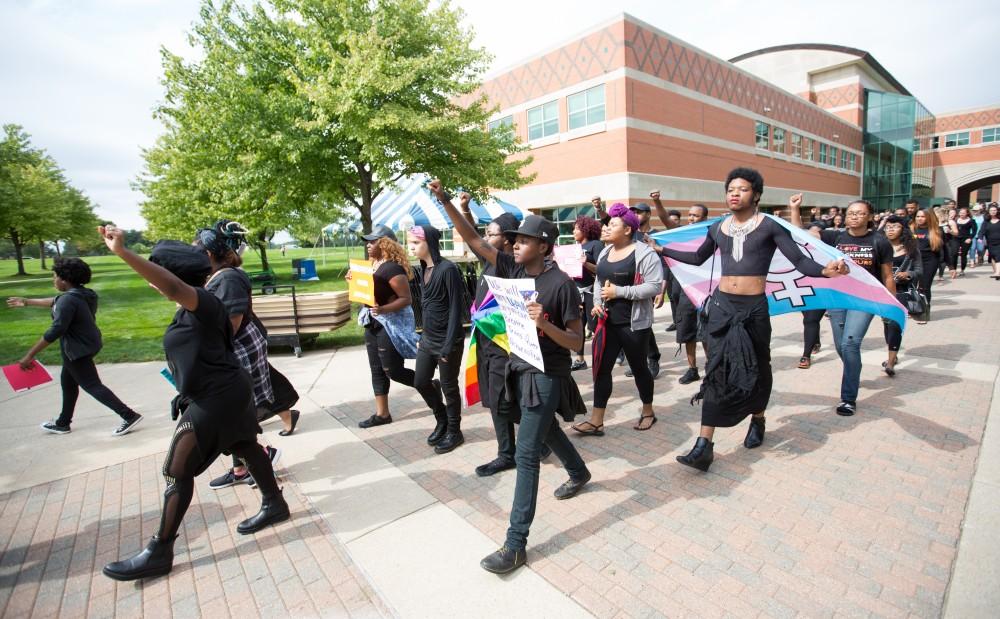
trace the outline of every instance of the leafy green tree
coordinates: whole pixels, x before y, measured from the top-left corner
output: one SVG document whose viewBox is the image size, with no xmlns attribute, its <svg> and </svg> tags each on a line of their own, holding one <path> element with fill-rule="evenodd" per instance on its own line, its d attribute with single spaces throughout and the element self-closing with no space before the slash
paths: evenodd
<svg viewBox="0 0 1000 619">
<path fill-rule="evenodd" d="M 263 238 L 271 231 L 313 218 L 331 220 L 330 205 L 356 207 L 365 231 L 371 230 L 371 203 L 389 184 L 404 176 L 424 172 L 437 176 L 448 186 L 460 186 L 483 199 L 494 189 L 513 189 L 531 180 L 521 173 L 531 159 L 509 157 L 521 150 L 511 129 L 485 130 L 491 111 L 476 92 L 490 56 L 468 45 L 472 35 L 462 27 L 462 13 L 445 1 L 432 8 L 427 0 L 271 0 L 249 6 L 229 0 L 216 7 L 206 0 L 190 40 L 203 56 L 192 63 L 163 50 L 165 102 L 156 112 L 167 128 L 156 146 L 145 152 L 146 169 L 136 186 L 148 196 L 143 208 L 153 236 L 190 234 L 196 226 L 223 215 L 239 220 Z"/>
</svg>

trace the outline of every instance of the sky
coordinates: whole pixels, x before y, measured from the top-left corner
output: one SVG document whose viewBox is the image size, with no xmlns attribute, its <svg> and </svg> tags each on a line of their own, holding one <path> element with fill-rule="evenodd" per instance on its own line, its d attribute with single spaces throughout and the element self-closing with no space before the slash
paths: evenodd
<svg viewBox="0 0 1000 619">
<path fill-rule="evenodd" d="M 129 229 L 146 226 L 138 210 L 143 196 L 129 187 L 142 170 L 142 149 L 153 145 L 162 128 L 151 113 L 162 100 L 160 47 L 193 58 L 185 37 L 198 16 L 199 0 L 0 0 L 0 124 L 19 123 L 32 137 L 34 145 L 45 149 L 66 172 L 69 179 L 98 205 L 98 215 Z M 550 48 L 623 11 L 723 59 L 764 47 L 790 43 L 831 43 L 864 49 L 869 52 L 933 113 L 1000 104 L 1000 80 L 996 80 L 997 38 L 1000 34 L 1000 3 L 995 0 L 951 0 L 944 16 L 941 4 L 925 0 L 841 0 L 833 4 L 798 0 L 702 0 L 696 3 L 671 0 L 631 0 L 617 3 L 593 0 L 503 0 L 457 0 L 475 44 L 494 54 L 493 68 L 502 69 Z"/>
</svg>

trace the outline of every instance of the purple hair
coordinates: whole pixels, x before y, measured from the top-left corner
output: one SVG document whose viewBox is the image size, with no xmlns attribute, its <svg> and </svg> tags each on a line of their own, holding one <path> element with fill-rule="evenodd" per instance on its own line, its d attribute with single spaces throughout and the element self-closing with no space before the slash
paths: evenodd
<svg viewBox="0 0 1000 619">
<path fill-rule="evenodd" d="M 601 230 L 601 225 L 599 221 L 589 216 L 582 215 L 577 217 L 575 223 L 575 227 L 579 228 L 587 240 L 597 240 L 600 238 Z"/>
<path fill-rule="evenodd" d="M 608 215 L 612 218 L 620 218 L 624 224 L 631 228 L 632 232 L 634 233 L 638 231 L 640 227 L 640 223 L 637 215 L 628 208 L 625 204 L 619 202 L 612 205 L 608 211 Z"/>
</svg>

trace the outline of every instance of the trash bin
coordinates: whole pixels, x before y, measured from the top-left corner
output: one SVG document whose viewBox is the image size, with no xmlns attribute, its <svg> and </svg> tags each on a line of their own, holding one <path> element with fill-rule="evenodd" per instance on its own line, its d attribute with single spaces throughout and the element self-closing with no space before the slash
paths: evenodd
<svg viewBox="0 0 1000 619">
<path fill-rule="evenodd" d="M 300 280 L 301 272 L 301 263 L 304 261 L 301 259 L 293 259 L 292 262 L 293 279 Z"/>
<path fill-rule="evenodd" d="M 315 260 L 308 260 L 302 259 L 300 263 L 298 279 L 301 281 L 318 281 L 319 279 L 316 270 L 316 265 Z"/>
</svg>

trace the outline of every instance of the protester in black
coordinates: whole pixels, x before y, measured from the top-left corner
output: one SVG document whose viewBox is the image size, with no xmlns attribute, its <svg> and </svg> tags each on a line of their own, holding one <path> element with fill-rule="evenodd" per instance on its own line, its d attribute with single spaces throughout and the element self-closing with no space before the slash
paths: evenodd
<svg viewBox="0 0 1000 619">
<path fill-rule="evenodd" d="M 845 274 L 846 268 L 842 261 L 832 261 L 823 268 L 802 253 L 788 231 L 779 224 L 756 212 L 764 187 L 764 180 L 756 170 L 738 167 L 730 172 L 725 183 L 727 200 L 732 216 L 713 224 L 699 249 L 691 253 L 665 247 L 661 252 L 667 257 L 687 264 L 706 265 L 718 248 L 721 277 L 706 303 L 708 315 L 705 330 L 708 359 L 705 378 L 695 399 L 703 398 L 701 431 L 692 451 L 676 459 L 683 464 L 706 472 L 714 458 L 712 438 L 716 427 L 733 427 L 749 416 L 753 416 L 744 444 L 748 448 L 759 447 L 763 442 L 765 427 L 764 413 L 769 401 L 773 379 L 770 362 L 771 325 L 765 288 L 767 274 L 775 251 L 779 250 L 802 274 L 813 277 L 831 277 Z M 801 195 L 793 196 L 795 211 L 801 202 Z"/>
<path fill-rule="evenodd" d="M 798 365 L 798 369 L 809 369 L 811 365 L 811 357 L 821 349 L 820 336 L 820 323 L 826 313 L 824 309 L 806 310 L 802 312 L 804 343 L 803 352 Z M 821 233 L 825 228 L 823 221 L 814 219 L 808 223 L 808 231 L 818 239 L 821 239 Z"/>
<path fill-rule="evenodd" d="M 433 385 L 434 370 L 438 370 L 445 405 L 432 407 L 436 420 L 436 427 L 426 441 L 433 446 L 435 453 L 442 454 L 452 451 L 465 441 L 460 428 L 462 404 L 458 379 L 461 368 L 464 340 L 463 323 L 465 297 L 463 280 L 457 266 L 440 256 L 440 232 L 432 226 L 415 226 L 408 231 L 409 252 L 421 261 L 422 271 L 417 275 L 421 289 L 421 311 L 423 327 L 416 359 L 414 385 L 421 390 L 433 389 L 433 397 L 441 398 L 441 394 Z"/>
<path fill-rule="evenodd" d="M 536 507 L 542 444 L 548 445 L 569 472 L 570 478 L 554 492 L 556 499 L 567 499 L 576 495 L 592 477 L 579 454 L 562 430 L 556 418 L 556 412 L 567 421 L 586 410 L 571 372 L 571 352 L 580 349 L 583 337 L 583 323 L 580 316 L 579 294 L 573 281 L 555 265 L 550 256 L 558 238 L 558 227 L 538 215 L 527 216 L 517 230 L 507 233 L 514 241 L 514 256 L 504 254 L 477 236 L 475 228 L 461 216 L 436 180 L 428 186 L 444 207 L 456 230 L 476 255 L 496 267 L 497 277 L 513 279 L 533 278 L 537 297 L 526 304 L 528 313 L 538 329 L 539 347 L 545 369 L 543 373 L 516 354 L 510 354 L 500 413 L 509 415 L 520 424 L 516 446 L 517 476 L 507 538 L 502 548 L 483 559 L 481 567 L 495 573 L 508 573 L 524 564 L 527 538 Z"/>
<path fill-rule="evenodd" d="M 285 429 L 278 434 L 286 437 L 295 430 L 300 413 L 289 409 L 298 401 L 298 395 L 288 380 L 268 363 L 266 330 L 254 314 L 252 307 L 252 284 L 246 273 L 239 268 L 242 264 L 241 251 L 246 230 L 237 223 L 221 219 L 213 227 L 199 230 L 193 245 L 206 252 L 213 270 L 204 288 L 223 302 L 232 325 L 234 351 L 242 366 L 251 376 L 258 422 L 277 414 L 285 423 Z M 254 481 L 241 460 L 234 456 L 232 469 L 208 483 L 210 488 L 219 489 L 243 483 L 254 485 Z M 274 446 L 261 446 L 274 466 L 282 452 Z"/>
<path fill-rule="evenodd" d="M 381 224 L 360 238 L 365 241 L 368 256 L 372 260 L 374 307 L 362 309 L 359 321 L 364 329 L 366 349 L 375 401 L 375 413 L 358 424 L 363 429 L 392 423 L 388 398 L 391 381 L 416 388 L 428 407 L 437 414 L 444 414 L 439 382 L 433 381 L 429 384 L 416 385 L 414 371 L 404 366 L 404 358 L 416 358 L 416 340 L 414 316 L 409 282 L 414 276 L 404 248 L 397 242 L 394 231 Z"/>
<path fill-rule="evenodd" d="M 989 254 L 989 260 L 992 265 L 993 271 L 992 279 L 1000 280 L 1000 207 L 995 203 L 991 203 L 988 207 L 986 216 L 984 218 L 979 234 L 980 238 L 984 240 L 986 248 Z"/>
<path fill-rule="evenodd" d="M 949 248 L 951 261 L 950 265 L 952 280 L 959 276 L 964 276 L 967 265 L 968 255 L 978 231 L 978 227 L 975 221 L 971 216 L 967 207 L 963 207 L 957 210 L 954 219 L 950 210 L 948 223 L 951 234 L 951 243 Z M 956 270 L 960 267 L 960 271 Z"/>
<path fill-rule="evenodd" d="M 917 287 L 922 279 L 923 265 L 917 240 L 913 236 L 911 231 L 906 225 L 906 218 L 894 215 L 887 218 L 883 231 L 893 250 L 892 266 L 897 296 Z M 888 360 L 881 365 L 888 376 L 895 376 L 895 369 L 902 340 L 902 329 L 896 322 L 883 318 L 884 335 L 888 350 Z"/>
<path fill-rule="evenodd" d="M 119 399 L 100 379 L 93 358 L 102 348 L 101 333 L 96 324 L 98 297 L 94 291 L 84 286 L 91 281 L 92 272 L 88 264 L 77 258 L 58 258 L 53 265 L 53 285 L 61 294 L 51 298 L 29 299 L 18 297 L 8 298 L 7 305 L 12 308 L 29 306 L 50 307 L 53 321 L 50 326 L 19 362 L 21 369 L 28 371 L 33 368 L 35 356 L 59 338 L 62 360 L 60 380 L 62 392 L 62 409 L 58 418 L 41 424 L 41 429 L 54 434 L 69 434 L 80 388 L 121 417 L 123 422 L 111 433 L 115 436 L 127 435 L 143 418 Z"/>
<path fill-rule="evenodd" d="M 910 223 L 910 227 L 913 237 L 917 240 L 922 262 L 921 274 L 919 286 L 927 301 L 924 314 L 916 319 L 918 323 L 923 324 L 929 320 L 932 296 L 932 290 L 935 275 L 943 261 L 943 253 L 945 246 L 942 230 L 934 210 L 921 208 L 916 211 Z"/>
<path fill-rule="evenodd" d="M 584 255 L 582 277 L 577 281 L 583 302 L 583 311 L 587 321 L 587 330 L 591 335 L 596 330 L 597 318 L 591 315 L 594 304 L 593 284 L 597 266 L 597 259 L 604 247 L 604 243 L 600 240 L 602 229 L 600 222 L 588 216 L 579 216 L 574 224 L 573 233 L 575 242 L 580 244 Z M 588 368 L 584 355 L 584 351 L 581 347 L 572 366 L 573 371 L 584 369 Z"/>
<path fill-rule="evenodd" d="M 172 408 L 181 415 L 164 461 L 163 474 L 167 481 L 159 529 L 144 550 L 130 558 L 107 564 L 103 570 L 104 575 L 117 580 L 132 580 L 163 575 L 171 571 L 173 563 L 173 545 L 194 491 L 194 478 L 208 468 L 220 453 L 233 453 L 244 460 L 262 492 L 263 498 L 260 512 L 238 525 L 237 532 L 248 534 L 289 518 L 289 509 L 278 487 L 269 459 L 255 442 L 259 430 L 253 404 L 252 381 L 234 354 L 232 325 L 223 303 L 202 287 L 212 267 L 204 252 L 188 244 L 175 241 L 161 241 L 154 248 L 148 262 L 124 247 L 124 231 L 103 226 L 98 229 L 108 248 L 167 298 L 180 306 L 164 336 L 164 348 L 168 366 L 179 393 Z"/>
</svg>

